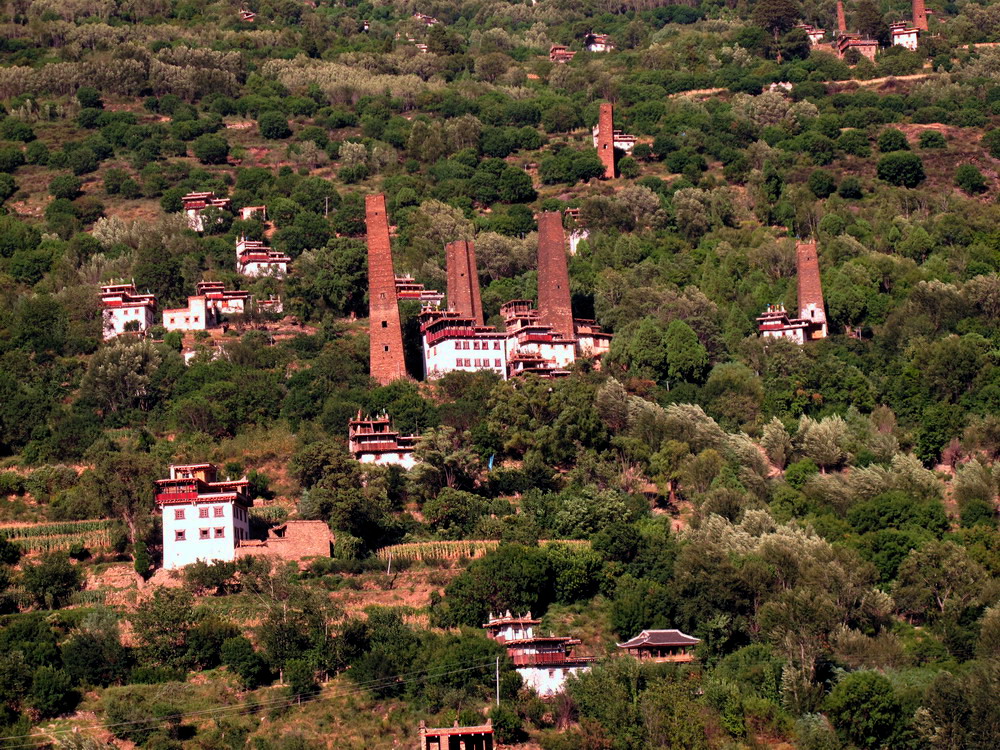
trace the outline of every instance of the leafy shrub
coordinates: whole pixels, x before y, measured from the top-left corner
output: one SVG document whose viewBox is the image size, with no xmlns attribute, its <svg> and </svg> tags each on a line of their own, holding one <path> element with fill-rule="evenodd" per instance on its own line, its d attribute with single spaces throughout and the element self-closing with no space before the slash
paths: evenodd
<svg viewBox="0 0 1000 750">
<path fill-rule="evenodd" d="M 81 194 L 82 182 L 79 178 L 68 175 L 61 175 L 52 179 L 49 184 L 49 192 L 54 198 L 59 199 L 73 200 Z"/>
<path fill-rule="evenodd" d="M 825 170 L 814 170 L 810 175 L 808 179 L 808 186 L 811 192 L 819 199 L 824 199 L 833 194 L 836 190 L 836 183 L 835 179 L 831 173 Z"/>
<path fill-rule="evenodd" d="M 980 170 L 971 164 L 962 164 L 957 169 L 955 175 L 955 184 L 964 192 L 969 195 L 979 194 L 985 192 L 987 188 L 987 182 Z"/>
<path fill-rule="evenodd" d="M 287 121 L 284 115 L 279 112 L 273 111 L 267 111 L 260 114 L 258 118 L 258 125 L 261 136 L 270 140 L 283 139 L 288 137 L 292 134 Z"/>
<path fill-rule="evenodd" d="M 926 177 L 921 158 L 915 154 L 905 151 L 898 151 L 884 155 L 878 162 L 876 171 L 878 178 L 896 186 L 911 188 L 917 187 Z"/>
<path fill-rule="evenodd" d="M 926 130 L 921 133 L 918 142 L 921 149 L 935 149 L 946 148 L 947 144 L 943 134 L 935 130 Z"/>
<path fill-rule="evenodd" d="M 222 164 L 226 163 L 229 152 L 229 144 L 223 137 L 213 134 L 205 134 L 195 139 L 192 148 L 194 156 L 204 164 Z"/>
<path fill-rule="evenodd" d="M 877 143 L 878 150 L 883 153 L 888 153 L 896 151 L 902 151 L 910 149 L 905 134 L 894 128 L 889 128 L 881 132 L 878 138 Z"/>
</svg>

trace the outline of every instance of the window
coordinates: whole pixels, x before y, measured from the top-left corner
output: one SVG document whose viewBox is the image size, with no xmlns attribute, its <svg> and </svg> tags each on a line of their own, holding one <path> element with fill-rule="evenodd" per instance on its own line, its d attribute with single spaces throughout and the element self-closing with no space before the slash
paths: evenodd
<svg viewBox="0 0 1000 750">
<path fill-rule="evenodd" d="M 201 528 L 203 529 L 199 529 L 199 539 L 205 540 L 209 539 L 209 529 L 205 528 Z"/>
<path fill-rule="evenodd" d="M 387 321 L 382 321 L 381 323 L 381 327 L 383 328 L 387 328 L 388 326 Z"/>
<path fill-rule="evenodd" d="M 385 352 L 389 352 L 390 348 L 389 345 L 384 345 L 384 350 Z"/>
<path fill-rule="evenodd" d="M 495 350 L 499 350 L 500 348 L 500 343 L 499 341 L 495 341 L 493 345 L 493 349 Z"/>
<path fill-rule="evenodd" d="M 494 365 L 496 368 L 500 368 L 501 366 L 501 360 L 499 359 L 495 359 L 494 361 Z"/>
<path fill-rule="evenodd" d="M 186 537 L 186 532 L 182 530 L 176 530 L 175 533 L 175 541 L 184 541 Z"/>
<path fill-rule="evenodd" d="M 213 517 L 224 517 L 224 506 L 215 506 L 213 509 Z"/>
<path fill-rule="evenodd" d="M 194 323 L 198 323 L 199 319 L 199 317 L 198 316 L 194 316 L 193 321 L 194 319 Z"/>
<path fill-rule="evenodd" d="M 464 341 L 463 344 L 463 350 L 468 350 L 470 349 L 470 345 L 468 341 Z"/>
<path fill-rule="evenodd" d="M 182 509 L 174 509 L 174 520 L 184 520 L 185 516 L 185 511 Z"/>
<path fill-rule="evenodd" d="M 214 538 L 225 538 L 225 531 L 224 527 L 218 527 L 214 529 Z"/>
<path fill-rule="evenodd" d="M 209 507 L 200 507 L 199 510 L 199 518 L 209 518 Z"/>
</svg>

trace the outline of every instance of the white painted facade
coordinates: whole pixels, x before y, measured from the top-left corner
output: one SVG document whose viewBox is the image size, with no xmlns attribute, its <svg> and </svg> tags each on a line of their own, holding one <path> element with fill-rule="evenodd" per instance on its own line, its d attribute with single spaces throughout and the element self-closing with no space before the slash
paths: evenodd
<svg viewBox="0 0 1000 750">
<path fill-rule="evenodd" d="M 163 311 L 163 326 L 169 331 L 189 331 L 205 330 L 214 324 L 214 311 L 209 307 L 205 296 L 193 296 L 188 298 L 188 304 L 187 308 L 167 309 Z"/>
<path fill-rule="evenodd" d="M 130 323 L 138 324 L 137 332 L 144 333 L 154 324 L 156 305 L 154 294 L 139 294 L 136 289 L 134 283 L 102 285 L 101 290 L 102 318 L 103 339 L 108 340 L 126 332 L 126 326 Z"/>
<path fill-rule="evenodd" d="M 105 307 L 102 312 L 103 336 L 105 340 L 113 338 L 126 332 L 126 325 L 132 322 L 138 322 L 138 332 L 146 332 L 154 323 L 154 306 L 140 303 L 130 304 L 126 303 L 116 307 Z"/>
<path fill-rule="evenodd" d="M 418 463 L 413 454 L 413 450 L 400 450 L 396 451 L 389 451 L 376 453 L 362 452 L 358 454 L 357 459 L 360 463 L 365 464 L 381 465 L 385 466 L 390 465 L 395 465 L 399 466 L 405 470 L 411 469 Z"/>
<path fill-rule="evenodd" d="M 568 240 L 570 255 L 572 256 L 576 254 L 580 242 L 589 238 L 589 230 L 578 228 L 571 231 L 568 235 Z"/>
<path fill-rule="evenodd" d="M 168 569 L 177 569 L 198 561 L 231 561 L 235 559 L 235 549 L 238 541 L 249 537 L 249 524 L 247 510 L 234 500 L 232 493 L 198 495 L 198 499 L 185 504 L 171 504 L 162 506 L 163 550 L 163 566 Z"/>
<path fill-rule="evenodd" d="M 896 28 L 891 31 L 892 46 L 901 46 L 909 50 L 916 51 L 919 45 L 919 30 L 915 28 Z"/>
<path fill-rule="evenodd" d="M 508 340 L 496 335 L 489 338 L 472 335 L 461 338 L 444 338 L 434 344 L 424 347 L 424 363 L 426 378 L 436 379 L 449 372 L 458 371 L 475 372 L 481 370 L 492 370 L 506 380 L 508 358 L 507 354 Z"/>
<path fill-rule="evenodd" d="M 245 477 L 238 480 L 216 481 L 216 467 L 210 463 L 171 465 L 168 479 L 157 480 L 155 499 L 161 513 L 163 540 L 163 566 L 168 569 L 177 569 L 198 561 L 233 561 L 236 556 L 236 549 L 240 542 L 249 538 L 249 521 L 248 512 L 251 502 L 247 494 L 248 482 Z"/>
<path fill-rule="evenodd" d="M 547 667 L 541 666 L 521 667 L 515 668 L 525 685 L 534 689 L 540 697 L 550 697 L 558 694 L 563 691 L 567 677 L 572 674 L 577 674 L 589 670 L 590 665 L 575 665 L 573 666 L 555 666 Z"/>
<path fill-rule="evenodd" d="M 262 241 L 249 240 L 244 237 L 238 240 L 236 246 L 236 271 L 245 276 L 253 278 L 264 276 L 284 277 L 287 273 L 288 264 L 292 261 L 289 255 L 273 250 L 264 245 Z"/>
</svg>

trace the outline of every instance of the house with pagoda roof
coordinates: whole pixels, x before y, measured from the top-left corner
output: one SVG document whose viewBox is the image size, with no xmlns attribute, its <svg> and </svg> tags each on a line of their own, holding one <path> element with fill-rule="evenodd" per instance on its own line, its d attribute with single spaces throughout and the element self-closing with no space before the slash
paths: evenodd
<svg viewBox="0 0 1000 750">
<path fill-rule="evenodd" d="M 491 612 L 485 626 L 488 637 L 504 646 L 524 684 L 534 689 L 541 698 L 550 697 L 562 692 L 567 676 L 589 669 L 596 657 L 574 655 L 573 648 L 581 643 L 572 637 L 535 634 L 541 621 L 532 617 L 530 612 L 523 615 L 512 615 L 508 609 L 507 613 L 495 615 Z"/>
<path fill-rule="evenodd" d="M 348 448 L 354 458 L 361 463 L 371 463 L 381 465 L 397 465 L 407 470 L 416 465 L 417 461 L 414 455 L 414 449 L 419 436 L 415 435 L 403 435 L 395 429 L 389 416 L 384 413 L 373 416 L 362 416 L 360 409 L 355 418 L 350 420 L 348 428 Z"/>
<path fill-rule="evenodd" d="M 675 629 L 664 630 L 644 630 L 635 637 L 624 643 L 618 643 L 617 647 L 624 653 L 643 661 L 650 661 L 658 663 L 681 663 L 692 662 L 696 658 L 692 650 L 701 640 Z"/>
</svg>

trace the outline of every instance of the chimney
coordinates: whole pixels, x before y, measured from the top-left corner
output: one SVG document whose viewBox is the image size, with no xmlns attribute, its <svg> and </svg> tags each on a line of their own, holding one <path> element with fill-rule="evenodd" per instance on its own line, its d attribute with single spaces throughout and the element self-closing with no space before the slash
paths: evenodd
<svg viewBox="0 0 1000 750">
<path fill-rule="evenodd" d="M 837 29 L 842 34 L 847 31 L 845 14 L 843 0 L 837 0 Z"/>
<path fill-rule="evenodd" d="M 406 375 L 401 328 L 384 195 L 366 195 L 366 220 L 368 253 L 370 328 L 370 375 L 383 386 Z"/>
<path fill-rule="evenodd" d="M 561 338 L 571 340 L 575 337 L 572 314 L 566 251 L 561 211 L 540 213 L 538 219 L 538 291 L 540 322 L 551 327 Z"/>
<path fill-rule="evenodd" d="M 474 242 L 461 240 L 452 242 L 446 245 L 447 284 L 447 294 L 448 304 L 451 309 L 467 317 L 475 319 L 480 326 L 484 324 L 478 273 L 475 256 Z"/>
<path fill-rule="evenodd" d="M 912 7 L 913 25 L 918 29 L 922 31 L 928 31 L 928 19 L 924 0 L 912 0 Z"/>
<path fill-rule="evenodd" d="M 600 103 L 598 130 L 597 145 L 598 155 L 604 167 L 604 179 L 613 179 L 615 175 L 614 135 L 613 120 L 613 106 L 609 103 Z"/>
<path fill-rule="evenodd" d="M 799 317 L 812 322 L 814 326 L 810 333 L 810 339 L 825 338 L 827 334 L 827 325 L 816 242 L 798 242 L 796 249 L 797 271 L 797 286 L 799 313 Z"/>
</svg>

